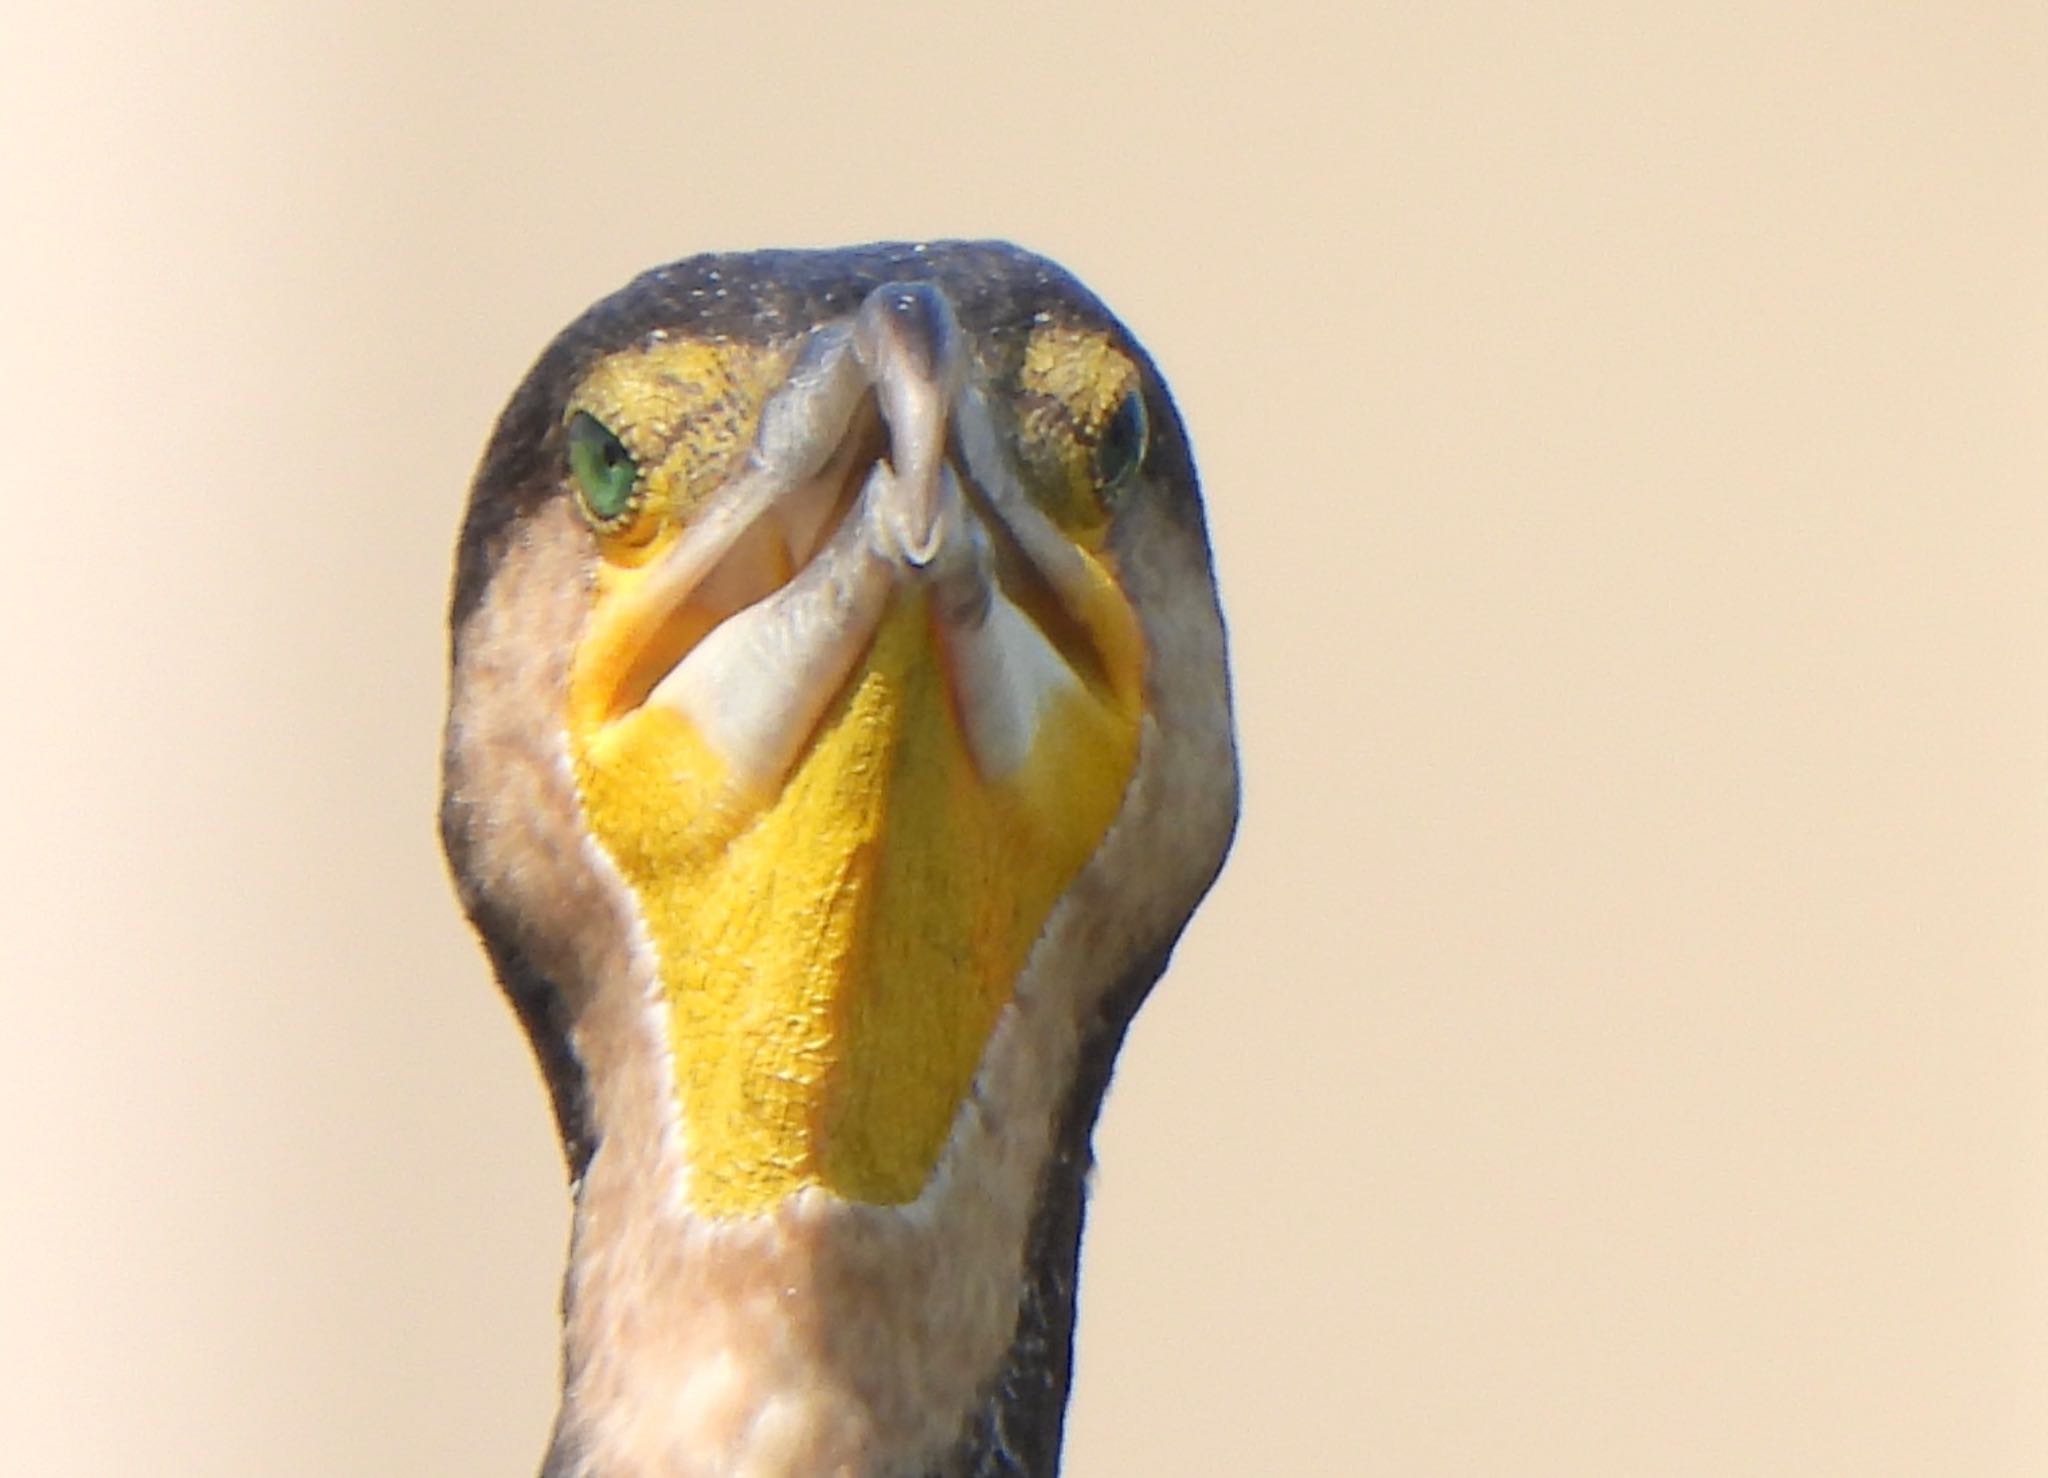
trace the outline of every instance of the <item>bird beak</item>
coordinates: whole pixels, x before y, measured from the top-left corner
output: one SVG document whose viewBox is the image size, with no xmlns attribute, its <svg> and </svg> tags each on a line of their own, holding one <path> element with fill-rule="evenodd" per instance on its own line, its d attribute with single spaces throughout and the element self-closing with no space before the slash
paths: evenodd
<svg viewBox="0 0 2048 1478">
<path fill-rule="evenodd" d="M 878 287 L 852 318 L 814 331 L 765 409 L 747 465 L 652 565 L 619 574 L 599 604 L 579 672 L 584 721 L 610 722 L 648 703 L 675 713 L 710 747 L 738 788 L 761 793 L 782 783 L 892 609 L 920 602 L 951 686 L 956 717 L 980 772 L 990 780 L 1012 775 L 1030 754 L 1044 718 L 1066 695 L 1106 684 L 1134 703 L 1143 646 L 1134 615 L 1105 564 L 1070 542 L 1025 495 L 980 392 L 969 383 L 961 332 L 945 295 L 927 283 Z"/>
</svg>

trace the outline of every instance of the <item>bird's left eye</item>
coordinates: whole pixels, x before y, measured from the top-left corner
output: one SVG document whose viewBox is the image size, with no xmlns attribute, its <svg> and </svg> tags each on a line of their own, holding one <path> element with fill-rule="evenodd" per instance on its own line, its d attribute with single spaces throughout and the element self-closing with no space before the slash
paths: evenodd
<svg viewBox="0 0 2048 1478">
<path fill-rule="evenodd" d="M 633 509 L 638 485 L 638 468 L 631 454 L 617 436 L 589 413 L 578 411 L 567 427 L 567 457 L 584 509 L 592 522 L 606 527 L 618 524 Z"/>
<path fill-rule="evenodd" d="M 1114 492 L 1133 475 L 1142 463 L 1149 439 L 1149 423 L 1142 393 L 1134 387 L 1124 397 L 1103 428 L 1093 451 L 1093 468 L 1099 489 L 1104 493 Z"/>
</svg>

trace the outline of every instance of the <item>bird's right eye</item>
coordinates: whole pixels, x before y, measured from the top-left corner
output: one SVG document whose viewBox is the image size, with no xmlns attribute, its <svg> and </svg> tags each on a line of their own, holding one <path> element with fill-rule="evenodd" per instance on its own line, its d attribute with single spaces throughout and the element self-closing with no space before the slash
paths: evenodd
<svg viewBox="0 0 2048 1478">
<path fill-rule="evenodd" d="M 630 452 L 616 435 L 588 412 L 578 411 L 567 427 L 567 456 L 582 506 L 591 523 L 608 529 L 617 527 L 635 508 L 639 486 L 638 467 Z"/>
</svg>

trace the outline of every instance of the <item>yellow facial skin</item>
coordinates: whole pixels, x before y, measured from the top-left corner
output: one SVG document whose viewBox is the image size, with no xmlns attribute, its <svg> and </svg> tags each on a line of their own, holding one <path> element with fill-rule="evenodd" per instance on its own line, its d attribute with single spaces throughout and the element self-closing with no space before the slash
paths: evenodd
<svg viewBox="0 0 2048 1478">
<path fill-rule="evenodd" d="M 646 608 L 630 598 L 642 568 L 667 548 L 689 517 L 735 469 L 749 444 L 762 401 L 787 368 L 788 346 L 739 347 L 704 342 L 657 340 L 635 350 L 618 353 L 599 363 L 570 397 L 564 418 L 587 411 L 620 438 L 641 469 L 632 512 L 611 524 L 586 516 L 596 530 L 603 559 L 594 609 Z M 570 728 L 575 737 L 631 711 L 707 628 L 680 612 L 651 628 L 645 623 L 593 620 L 572 681 Z"/>
<path fill-rule="evenodd" d="M 1089 453 L 1127 395 L 1138 392 L 1138 369 L 1099 331 L 1050 326 L 1030 338 L 1019 373 L 1020 445 L 1043 466 L 1047 511 L 1078 543 L 1099 550 L 1108 522 Z"/>
<path fill-rule="evenodd" d="M 1143 648 L 1101 545 L 1107 517 L 1089 487 L 1088 439 L 1136 382 L 1136 369 L 1100 336 L 1048 328 L 1029 346 L 1013 392 L 1034 498 L 1085 553 L 1096 589 L 1077 618 L 1092 659 L 1076 666 L 1087 681 L 1057 693 L 1024 763 L 1003 777 L 981 775 L 956 719 L 942 652 L 921 590 L 902 590 L 788 776 L 771 794 L 733 781 L 720 757 L 675 710 L 641 700 L 700 636 L 687 617 L 655 632 L 635 595 L 644 567 L 740 462 L 764 395 L 788 361 L 783 351 L 722 344 L 658 344 L 616 355 L 599 365 L 572 400 L 620 436 L 644 471 L 645 502 L 614 531 L 604 532 L 592 616 L 572 668 L 568 736 L 582 803 L 591 829 L 634 895 L 656 954 L 673 1058 L 691 1207 L 707 1216 L 759 1215 L 806 1186 L 876 1205 L 914 1201 L 929 1179 L 995 1023 L 1050 912 L 1114 818 L 1136 758 Z"/>
<path fill-rule="evenodd" d="M 568 412 L 588 411 L 624 442 L 641 469 L 641 493 L 634 513 L 615 528 L 603 529 L 606 559 L 627 566 L 642 561 L 659 535 L 672 533 L 731 472 L 748 445 L 762 399 L 786 369 L 787 351 L 773 347 L 740 351 L 729 345 L 657 340 L 639 349 L 611 356 L 591 371 L 568 404 Z"/>
</svg>

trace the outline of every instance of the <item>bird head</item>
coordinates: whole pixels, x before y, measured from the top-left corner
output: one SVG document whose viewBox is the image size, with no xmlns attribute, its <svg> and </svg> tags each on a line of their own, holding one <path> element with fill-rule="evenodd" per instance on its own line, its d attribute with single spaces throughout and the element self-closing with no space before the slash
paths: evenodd
<svg viewBox="0 0 2048 1478">
<path fill-rule="evenodd" d="M 548 1072 L 586 1223 L 607 1203 L 643 1250 L 815 1230 L 804 1267 L 886 1278 L 846 1250 L 878 1239 L 938 1255 L 971 1232 L 978 1274 L 964 1322 L 1012 1336 L 1031 1283 L 1028 1244 L 1064 1143 L 1078 1165 L 1116 1043 L 1226 851 L 1237 808 L 1224 646 L 1193 467 L 1178 415 L 1148 357 L 1097 301 L 1050 263 L 993 243 L 700 257 L 648 274 L 592 309 L 551 344 L 503 413 L 475 482 L 458 559 L 442 826 L 460 890 Z M 958 1380 L 985 1385 L 1001 1371 L 978 1354 Z"/>
</svg>

